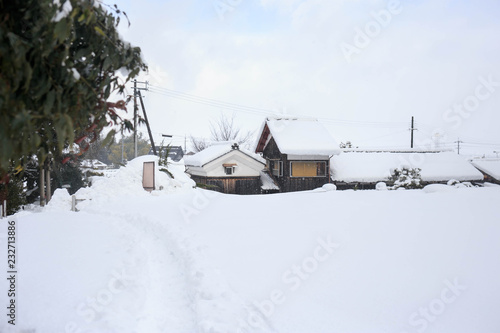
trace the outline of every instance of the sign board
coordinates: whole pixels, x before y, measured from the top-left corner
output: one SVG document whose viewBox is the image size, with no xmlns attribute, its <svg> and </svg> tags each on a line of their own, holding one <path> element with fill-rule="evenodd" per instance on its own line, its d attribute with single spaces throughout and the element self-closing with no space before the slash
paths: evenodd
<svg viewBox="0 0 500 333">
<path fill-rule="evenodd" d="M 143 165 L 143 188 L 148 191 L 150 192 L 155 189 L 155 163 L 154 161 L 152 162 L 144 162 Z"/>
</svg>

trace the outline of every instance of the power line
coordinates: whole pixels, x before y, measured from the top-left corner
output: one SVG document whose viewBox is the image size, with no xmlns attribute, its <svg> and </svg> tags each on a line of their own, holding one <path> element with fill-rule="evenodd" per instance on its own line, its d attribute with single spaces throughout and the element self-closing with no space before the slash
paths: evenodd
<svg viewBox="0 0 500 333">
<path fill-rule="evenodd" d="M 199 96 L 161 87 L 150 85 L 150 92 L 161 95 L 204 105 L 222 108 L 235 111 L 248 113 L 263 116 L 281 116 L 286 117 L 286 114 L 280 114 L 273 110 L 247 106 L 243 105 Z M 408 124 L 405 122 L 385 122 L 363 121 L 358 121 L 338 119 L 323 117 L 316 118 L 322 122 L 329 123 L 341 124 L 349 126 L 373 127 L 384 128 L 396 128 Z M 310 117 L 306 115 L 288 115 L 291 117 L 295 116 L 302 117 Z"/>
</svg>

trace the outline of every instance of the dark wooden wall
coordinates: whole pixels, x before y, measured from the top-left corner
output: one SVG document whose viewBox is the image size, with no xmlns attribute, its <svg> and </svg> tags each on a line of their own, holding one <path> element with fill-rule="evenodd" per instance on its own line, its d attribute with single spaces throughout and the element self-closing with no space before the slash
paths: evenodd
<svg viewBox="0 0 500 333">
<path fill-rule="evenodd" d="M 264 158 L 274 160 L 278 159 L 283 162 L 283 175 L 282 177 L 271 175 L 278 184 L 280 186 L 281 192 L 286 192 L 310 190 L 323 186 L 325 184 L 329 183 L 329 175 L 330 173 L 328 160 L 326 163 L 326 176 L 322 177 L 290 177 L 290 162 L 286 153 L 282 155 L 273 137 L 271 139 L 263 152 Z"/>
<path fill-rule="evenodd" d="M 229 194 L 261 194 L 261 184 L 260 177 L 202 177 L 193 175 L 192 178 L 196 183 L 207 185 L 209 189 Z"/>
</svg>

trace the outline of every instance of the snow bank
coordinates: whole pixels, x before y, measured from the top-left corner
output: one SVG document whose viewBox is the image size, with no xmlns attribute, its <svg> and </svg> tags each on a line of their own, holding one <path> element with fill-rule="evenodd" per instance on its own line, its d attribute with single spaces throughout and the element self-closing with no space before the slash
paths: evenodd
<svg viewBox="0 0 500 333">
<path fill-rule="evenodd" d="M 116 198 L 125 195 L 143 196 L 156 195 L 165 192 L 171 192 L 180 189 L 192 188 L 195 184 L 188 175 L 184 173 L 184 164 L 179 162 L 171 162 L 167 168 L 174 176 L 173 180 L 166 172 L 160 171 L 163 167 L 158 164 L 158 157 L 153 155 L 145 155 L 136 158 L 131 161 L 125 166 L 120 168 L 115 174 L 109 175 L 109 177 L 93 177 L 91 187 L 81 189 L 75 194 L 78 199 L 101 200 L 106 200 Z M 155 190 L 151 194 L 143 189 L 142 183 L 143 171 L 143 162 L 155 162 Z M 81 202 L 78 207 L 85 206 L 88 202 Z"/>
<path fill-rule="evenodd" d="M 47 211 L 65 211 L 70 210 L 71 206 L 71 200 L 72 200 L 70 195 L 66 189 L 56 189 L 51 198 L 51 199 L 45 207 L 46 212 Z"/>
<path fill-rule="evenodd" d="M 447 181 L 451 179 L 456 179 L 460 181 L 479 181 L 483 179 L 482 174 L 469 163 L 466 159 L 461 156 L 451 152 L 431 153 L 423 153 L 419 152 L 413 153 L 371 152 L 343 152 L 341 155 L 331 157 L 332 180 L 336 181 L 349 182 L 366 182 L 375 183 L 381 181 L 387 181 L 391 175 L 391 170 L 402 167 L 417 168 L 421 169 L 422 182 L 436 182 Z"/>
</svg>

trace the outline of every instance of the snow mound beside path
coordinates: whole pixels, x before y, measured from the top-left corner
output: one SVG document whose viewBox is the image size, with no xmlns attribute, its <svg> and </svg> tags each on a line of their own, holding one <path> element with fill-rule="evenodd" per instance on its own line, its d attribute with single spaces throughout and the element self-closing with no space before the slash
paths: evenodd
<svg viewBox="0 0 500 333">
<path fill-rule="evenodd" d="M 146 155 L 135 158 L 125 166 L 120 168 L 114 176 L 108 178 L 104 177 L 93 177 L 91 187 L 83 188 L 76 192 L 77 199 L 90 199 L 98 201 L 107 201 L 117 197 L 125 195 L 142 196 L 158 195 L 175 191 L 181 189 L 186 189 L 194 187 L 195 183 L 188 175 L 184 173 L 184 163 L 180 162 L 169 164 L 167 168 L 174 178 L 172 178 L 165 172 L 161 171 L 164 167 L 159 165 L 157 156 L 151 155 Z M 144 162 L 155 162 L 155 190 L 150 193 L 144 190 L 142 185 L 143 169 Z M 78 205 L 85 206 L 85 202 Z"/>
</svg>

